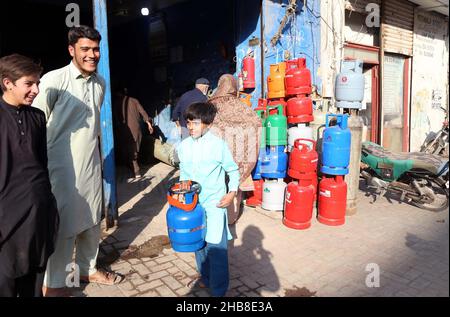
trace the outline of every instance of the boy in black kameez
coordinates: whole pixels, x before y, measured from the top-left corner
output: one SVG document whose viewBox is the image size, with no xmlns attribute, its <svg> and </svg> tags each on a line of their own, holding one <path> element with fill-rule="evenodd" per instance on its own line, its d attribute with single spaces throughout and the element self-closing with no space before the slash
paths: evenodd
<svg viewBox="0 0 450 317">
<path fill-rule="evenodd" d="M 7 297 L 14 297 L 18 296 L 31 297 L 42 296 L 42 285 L 48 257 L 53 253 L 59 219 L 55 199 L 51 191 L 47 165 L 46 124 L 45 115 L 41 110 L 31 107 L 32 102 L 39 91 L 38 85 L 42 68 L 30 59 L 19 54 L 14 54 L 0 58 L 0 86 L 3 94 L 0 98 L 0 296 Z"/>
</svg>

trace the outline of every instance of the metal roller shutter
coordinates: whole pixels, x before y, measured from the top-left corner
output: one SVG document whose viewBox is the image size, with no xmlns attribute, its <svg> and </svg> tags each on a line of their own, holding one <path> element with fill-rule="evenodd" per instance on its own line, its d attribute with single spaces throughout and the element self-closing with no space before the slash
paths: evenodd
<svg viewBox="0 0 450 317">
<path fill-rule="evenodd" d="M 381 29 L 382 45 L 385 52 L 397 53 L 409 56 L 412 56 L 413 48 L 413 38 L 414 16 L 414 5 L 406 0 L 384 0 L 381 9 L 382 22 Z"/>
</svg>

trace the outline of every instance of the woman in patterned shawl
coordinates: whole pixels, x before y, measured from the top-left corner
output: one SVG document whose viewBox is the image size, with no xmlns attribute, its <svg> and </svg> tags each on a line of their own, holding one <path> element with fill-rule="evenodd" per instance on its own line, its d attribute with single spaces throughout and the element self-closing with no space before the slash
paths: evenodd
<svg viewBox="0 0 450 317">
<path fill-rule="evenodd" d="M 239 190 L 236 196 L 234 203 L 228 207 L 228 214 L 229 224 L 235 223 L 239 216 L 242 198 L 242 191 L 250 191 L 254 189 L 251 177 L 251 173 L 257 162 L 262 125 L 260 119 L 253 110 L 241 101 L 237 96 L 237 83 L 232 74 L 225 74 L 220 77 L 216 91 L 209 101 L 215 105 L 217 109 L 217 113 L 211 128 L 212 132 L 226 141 L 233 156 L 234 160 L 239 167 L 239 171 L 241 176 Z"/>
</svg>

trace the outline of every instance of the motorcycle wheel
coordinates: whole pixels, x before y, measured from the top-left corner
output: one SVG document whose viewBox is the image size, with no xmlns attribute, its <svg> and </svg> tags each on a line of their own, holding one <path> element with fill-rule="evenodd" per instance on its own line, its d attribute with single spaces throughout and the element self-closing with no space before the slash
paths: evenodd
<svg viewBox="0 0 450 317">
<path fill-rule="evenodd" d="M 436 212 L 448 209 L 449 203 L 449 197 L 448 189 L 444 187 L 434 180 L 430 179 L 426 179 L 427 183 L 427 187 L 431 188 L 433 192 L 434 199 L 432 202 L 428 202 L 424 197 L 423 200 L 417 201 L 414 200 L 410 202 L 419 208 L 431 211 Z"/>
</svg>

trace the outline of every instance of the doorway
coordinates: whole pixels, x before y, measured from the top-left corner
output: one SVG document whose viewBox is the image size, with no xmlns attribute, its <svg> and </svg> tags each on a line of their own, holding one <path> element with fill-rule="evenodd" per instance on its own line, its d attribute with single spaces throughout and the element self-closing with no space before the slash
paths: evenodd
<svg viewBox="0 0 450 317">
<path fill-rule="evenodd" d="M 149 13 L 146 17 L 141 14 L 141 6 L 138 2 L 124 1 L 115 3 L 108 12 L 108 26 L 110 50 L 110 63 L 112 84 L 119 82 L 127 87 L 129 94 L 139 100 L 150 116 L 154 117 L 169 100 L 173 104 L 180 95 L 194 87 L 195 80 L 200 77 L 206 77 L 210 82 L 212 88 L 216 87 L 219 77 L 225 73 L 234 73 L 236 65 L 233 59 L 235 55 L 235 9 L 236 1 L 183 0 L 179 1 L 167 0 L 154 1 L 153 6 L 148 6 Z"/>
<path fill-rule="evenodd" d="M 24 55 L 29 57 L 40 63 L 44 69 L 43 73 L 65 66 L 70 62 L 71 58 L 67 50 L 68 43 L 67 36 L 68 28 L 66 25 L 66 18 L 68 14 L 66 10 L 66 5 L 74 2 L 70 0 L 18 0 L 14 1 L 0 1 L 0 56 L 4 56 L 16 53 Z M 93 25 L 93 13 L 91 0 L 82 0 L 76 2 L 80 10 L 80 24 Z"/>
<path fill-rule="evenodd" d="M 383 86 L 382 95 L 381 127 L 382 131 L 382 146 L 393 151 L 400 152 L 409 150 L 409 69 L 409 58 L 402 55 L 385 53 L 384 57 L 382 85 Z"/>
<path fill-rule="evenodd" d="M 362 141 L 370 141 L 376 143 L 380 143 L 379 130 L 379 114 L 380 110 L 379 103 L 379 48 L 375 46 L 371 46 L 355 43 L 346 42 L 344 46 L 344 60 L 351 60 L 358 59 L 363 61 L 363 73 L 365 80 L 364 98 L 362 102 L 363 108 L 359 111 L 359 115 L 362 119 L 364 123 Z"/>
</svg>

